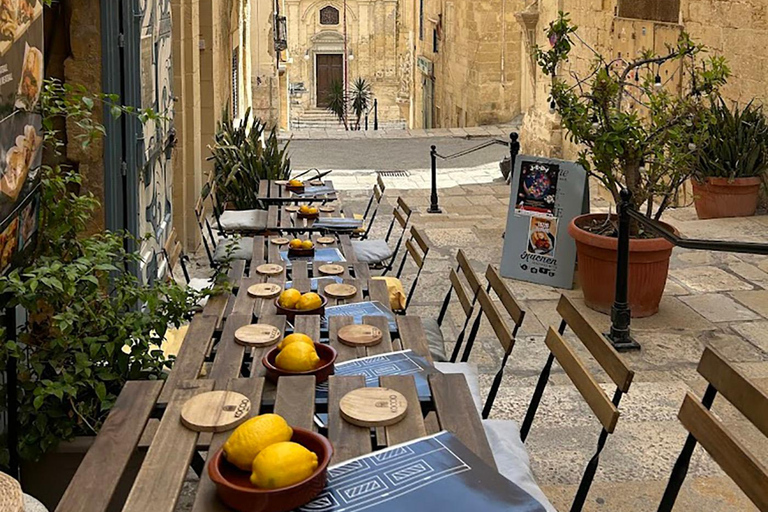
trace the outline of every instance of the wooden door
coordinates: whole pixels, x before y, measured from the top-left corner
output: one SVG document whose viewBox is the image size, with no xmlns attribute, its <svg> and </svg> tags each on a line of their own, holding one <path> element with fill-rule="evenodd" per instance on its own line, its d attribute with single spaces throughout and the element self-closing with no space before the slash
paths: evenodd
<svg viewBox="0 0 768 512">
<path fill-rule="evenodd" d="M 341 54 L 316 54 L 316 90 L 317 106 L 321 108 L 326 108 L 329 103 L 329 96 L 333 83 L 338 83 L 340 86 L 343 82 L 343 60 Z"/>
</svg>

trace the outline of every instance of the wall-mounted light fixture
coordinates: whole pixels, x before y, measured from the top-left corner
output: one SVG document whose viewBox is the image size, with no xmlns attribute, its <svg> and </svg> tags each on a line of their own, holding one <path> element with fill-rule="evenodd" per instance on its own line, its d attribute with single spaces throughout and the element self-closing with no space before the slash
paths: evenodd
<svg viewBox="0 0 768 512">
<path fill-rule="evenodd" d="M 306 50 L 304 56 L 304 60 L 308 61 L 310 58 L 309 52 L 310 51 Z"/>
<path fill-rule="evenodd" d="M 354 56 L 353 52 L 350 47 L 349 51 L 348 60 L 354 60 L 355 57 Z"/>
</svg>

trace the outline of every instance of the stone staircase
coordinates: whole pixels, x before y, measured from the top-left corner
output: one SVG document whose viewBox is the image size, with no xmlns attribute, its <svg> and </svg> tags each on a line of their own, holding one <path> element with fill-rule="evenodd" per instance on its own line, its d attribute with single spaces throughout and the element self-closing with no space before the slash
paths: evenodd
<svg viewBox="0 0 768 512">
<path fill-rule="evenodd" d="M 306 110 L 292 117 L 291 122 L 291 130 L 304 130 L 321 129 L 344 130 L 343 126 L 332 112 L 324 109 L 316 108 Z"/>
</svg>

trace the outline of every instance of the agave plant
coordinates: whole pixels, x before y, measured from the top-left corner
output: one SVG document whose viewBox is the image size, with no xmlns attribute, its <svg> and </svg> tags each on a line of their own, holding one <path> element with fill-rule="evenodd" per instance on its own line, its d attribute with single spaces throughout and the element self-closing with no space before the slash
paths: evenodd
<svg viewBox="0 0 768 512">
<path fill-rule="evenodd" d="M 695 174 L 696 178 L 700 180 L 711 177 L 718 177 L 732 179 L 762 176 L 768 169 L 768 122 L 761 106 L 757 106 L 750 102 L 741 111 L 737 105 L 731 110 L 723 99 L 719 99 L 710 107 L 711 121 L 708 126 L 708 136 L 704 139 L 699 151 Z"/>
<path fill-rule="evenodd" d="M 241 122 L 233 122 L 227 115 L 218 124 L 213 146 L 208 146 L 212 154 L 208 159 L 214 161 L 214 177 L 217 187 L 217 200 L 223 205 L 229 203 L 236 209 L 251 209 L 260 207 L 256 197 L 261 179 L 272 180 L 287 179 L 290 173 L 290 159 L 287 154 L 288 143 L 281 147 L 274 125 L 265 136 L 266 123 L 256 117 L 251 118 L 250 108 Z M 203 194 L 207 195 L 208 191 L 204 189 Z"/>
<path fill-rule="evenodd" d="M 347 98 L 342 84 L 335 80 L 331 85 L 328 95 L 328 104 L 327 109 L 333 113 L 344 126 L 347 131 L 349 127 L 347 120 Z"/>
<path fill-rule="evenodd" d="M 369 107 L 372 94 L 371 91 L 371 86 L 364 78 L 359 78 L 353 83 L 353 87 L 351 93 L 351 106 L 356 119 L 355 129 L 359 131 L 361 119 Z"/>
</svg>

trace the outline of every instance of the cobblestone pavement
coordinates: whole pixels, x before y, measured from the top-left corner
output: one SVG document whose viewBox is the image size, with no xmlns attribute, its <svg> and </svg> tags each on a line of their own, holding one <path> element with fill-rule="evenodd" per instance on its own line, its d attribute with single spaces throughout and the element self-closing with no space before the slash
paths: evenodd
<svg viewBox="0 0 768 512">
<path fill-rule="evenodd" d="M 676 417 L 686 391 L 702 397 L 706 384 L 695 370 L 704 346 L 715 346 L 742 371 L 768 391 L 768 257 L 674 249 L 669 279 L 659 313 L 651 318 L 633 320 L 632 330 L 643 349 L 622 355 L 636 373 L 630 392 L 622 400 L 618 425 L 602 453 L 596 477 L 585 507 L 585 511 L 655 511 L 675 460 L 687 436 Z M 428 215 L 429 190 L 405 178 L 386 178 L 387 189 L 381 211 L 372 231 L 372 238 L 383 238 L 391 217 L 388 212 L 400 195 L 414 208 L 413 223 L 424 228 L 432 247 L 409 313 L 435 319 L 448 286 L 447 272 L 454 266 L 456 250 L 462 247 L 481 276 L 488 264 L 500 264 L 510 188 L 488 172 L 482 181 L 440 185 L 440 203 L 444 214 Z M 558 510 L 568 510 L 585 465 L 594 452 L 600 425 L 556 362 L 527 444 L 535 477 Z M 588 318 L 605 330 L 609 325 L 609 318 L 584 307 L 579 288 L 565 291 L 508 279 L 507 284 L 528 313 L 511 357 L 491 417 L 521 422 L 548 351 L 542 340 L 548 326 L 560 323 L 555 308 L 561 292 L 571 297 Z M 676 511 L 752 511 L 756 510 L 702 449 L 697 448 Z M 768 217 L 698 221 L 692 208 L 671 211 L 665 218 L 688 237 L 768 242 Z M 478 364 L 483 397 L 487 392 L 503 354 L 489 325 L 483 322 L 470 360 Z M 712 409 L 764 463 L 768 465 L 768 448 L 761 434 L 720 398 Z M 370 173 L 349 180 L 339 179 L 354 173 L 333 172 L 334 182 L 343 190 L 343 203 L 355 212 L 364 210 L 375 175 Z M 454 304 L 442 328 L 451 348 L 461 324 L 459 306 Z M 579 351 L 608 393 L 614 390 L 585 350 Z M 608 205 L 593 192 L 592 210 L 607 211 Z M 177 510 L 191 510 L 192 494 L 185 492 Z M 464 169 L 466 178 L 481 173 Z M 194 475 L 190 473 L 189 490 L 194 489 Z M 403 274 L 407 287 L 409 272 Z"/>
</svg>

